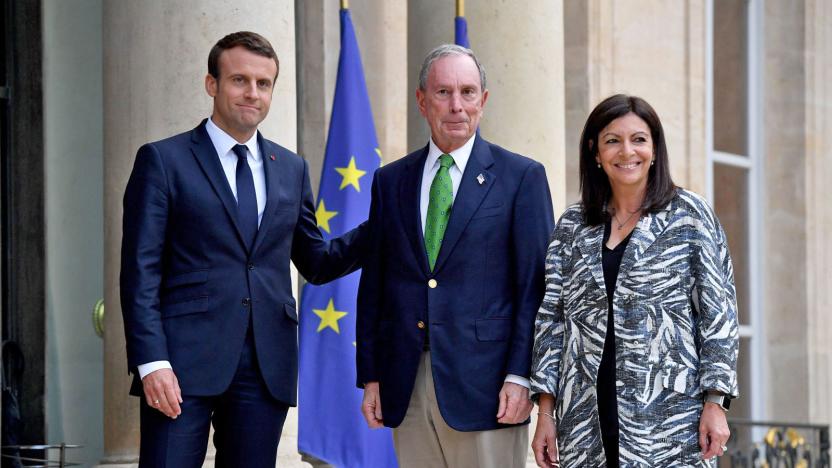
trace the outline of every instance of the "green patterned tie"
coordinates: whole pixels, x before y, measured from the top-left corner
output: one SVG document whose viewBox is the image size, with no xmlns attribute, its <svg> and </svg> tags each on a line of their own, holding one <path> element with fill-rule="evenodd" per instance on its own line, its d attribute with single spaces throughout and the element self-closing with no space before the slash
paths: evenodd
<svg viewBox="0 0 832 468">
<path fill-rule="evenodd" d="M 449 172 L 449 168 L 454 165 L 453 157 L 448 154 L 444 154 L 439 157 L 440 166 L 431 184 L 429 195 L 430 199 L 427 212 L 425 231 L 425 245 L 431 271 L 433 271 L 450 215 L 453 202 L 453 186 Z"/>
</svg>

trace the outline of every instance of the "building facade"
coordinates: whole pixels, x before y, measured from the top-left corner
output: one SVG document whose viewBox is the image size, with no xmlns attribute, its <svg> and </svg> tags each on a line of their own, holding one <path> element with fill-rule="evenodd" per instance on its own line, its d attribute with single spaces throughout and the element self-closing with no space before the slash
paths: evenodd
<svg viewBox="0 0 832 468">
<path fill-rule="evenodd" d="M 578 139 L 588 113 L 603 97 L 620 92 L 642 96 L 657 109 L 666 130 L 673 177 L 678 184 L 707 196 L 727 230 L 736 275 L 741 325 L 740 392 L 731 417 L 819 424 L 832 424 L 832 318 L 825 309 L 832 303 L 832 258 L 825 233 L 832 228 L 832 157 L 825 152 L 832 144 L 832 4 L 824 0 L 531 0 L 524 2 L 469 0 L 465 5 L 470 42 L 487 70 L 490 96 L 480 130 L 488 139 L 545 164 L 557 214 L 578 198 Z M 188 130 L 210 113 L 211 101 L 203 89 L 208 49 L 224 34 L 238 30 L 259 31 L 274 44 L 281 62 L 271 113 L 260 128 L 265 135 L 309 159 L 315 188 L 322 166 L 338 56 L 338 2 L 334 0 L 242 0 L 231 4 L 215 0 L 121 2 L 102 0 L 3 2 L 6 29 L 3 140 L 3 307 L 4 337 L 17 337 L 30 361 L 23 407 L 31 417 L 27 436 L 40 442 L 85 444 L 75 459 L 107 467 L 134 464 L 138 453 L 138 403 L 127 394 L 129 385 L 118 296 L 121 200 L 136 150 L 143 143 Z M 416 76 L 423 56 L 436 45 L 453 41 L 454 2 L 450 0 L 350 1 L 383 161 L 390 162 L 427 143 L 428 130 L 415 105 Z M 87 314 L 101 296 L 105 304 L 103 343 L 94 333 Z M 291 417 L 281 444 L 281 462 L 298 464 Z"/>
</svg>

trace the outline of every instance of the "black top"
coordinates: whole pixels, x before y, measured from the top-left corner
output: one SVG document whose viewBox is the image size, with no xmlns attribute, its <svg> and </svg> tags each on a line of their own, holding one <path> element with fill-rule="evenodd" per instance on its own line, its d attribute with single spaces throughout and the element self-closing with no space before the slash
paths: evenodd
<svg viewBox="0 0 832 468">
<path fill-rule="evenodd" d="M 608 467 L 617 467 L 619 455 L 618 444 L 619 431 L 616 390 L 615 342 L 613 300 L 619 270 L 623 255 L 632 233 L 612 249 L 607 248 L 611 230 L 611 221 L 607 221 L 605 225 L 602 250 L 602 262 L 604 279 L 608 301 L 608 314 L 607 327 L 603 353 L 598 373 L 597 384 L 598 410 L 604 448 Z"/>
</svg>

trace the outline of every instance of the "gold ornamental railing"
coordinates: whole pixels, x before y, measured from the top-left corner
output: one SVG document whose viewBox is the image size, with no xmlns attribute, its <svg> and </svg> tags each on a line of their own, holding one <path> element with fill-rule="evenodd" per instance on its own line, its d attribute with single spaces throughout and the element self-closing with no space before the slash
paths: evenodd
<svg viewBox="0 0 832 468">
<path fill-rule="evenodd" d="M 828 425 L 819 425 L 770 421 L 758 421 L 735 419 L 728 419 L 732 435 L 726 455 L 720 458 L 719 468 L 830 468 L 830 429 Z"/>
</svg>

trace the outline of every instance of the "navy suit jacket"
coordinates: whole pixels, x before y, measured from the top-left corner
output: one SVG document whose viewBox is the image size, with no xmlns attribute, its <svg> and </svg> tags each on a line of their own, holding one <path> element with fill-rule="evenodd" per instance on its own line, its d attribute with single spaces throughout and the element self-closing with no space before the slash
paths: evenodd
<svg viewBox="0 0 832 468">
<path fill-rule="evenodd" d="M 349 248 L 351 239 L 358 239 L 357 230 L 340 239 L 325 242 L 317 228 L 307 162 L 290 151 L 258 135 L 267 188 L 267 201 L 256 239 L 249 251 L 237 225 L 237 205 L 204 121 L 194 130 L 140 147 L 125 191 L 120 286 L 129 368 L 134 374 L 137 365 L 160 360 L 169 360 L 184 395 L 217 395 L 228 387 L 236 371 L 250 320 L 260 371 L 272 396 L 288 405 L 296 405 L 297 357 L 297 313 L 290 280 L 290 259 L 306 279 L 314 283 L 326 282 L 359 267 L 360 251 L 357 241 Z M 141 383 L 134 377 L 133 394 L 141 393 Z"/>
<path fill-rule="evenodd" d="M 448 425 L 459 431 L 491 430 L 503 426 L 497 423 L 498 395 L 507 374 L 529 377 L 535 317 L 544 293 L 544 259 L 553 224 L 552 204 L 543 165 L 483 140 L 477 136 L 460 184 L 433 273 L 429 269 L 420 216 L 421 180 L 428 147 L 378 169 L 374 176 L 370 220 L 370 245 L 359 288 L 357 327 L 357 385 L 378 380 L 384 424 L 394 428 L 402 422 L 408 407 L 425 338 L 424 324 L 428 324 L 432 370 L 439 409 Z"/>
</svg>

